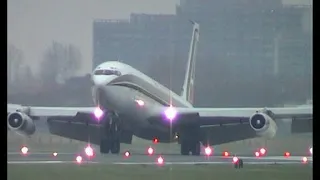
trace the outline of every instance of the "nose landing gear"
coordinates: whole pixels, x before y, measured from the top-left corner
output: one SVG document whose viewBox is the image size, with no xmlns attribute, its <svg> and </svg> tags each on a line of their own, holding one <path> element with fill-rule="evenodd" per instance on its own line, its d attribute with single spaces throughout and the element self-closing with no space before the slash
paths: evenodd
<svg viewBox="0 0 320 180">
<path fill-rule="evenodd" d="M 100 153 L 105 154 L 109 153 L 110 152 L 113 154 L 119 154 L 120 152 L 120 140 L 121 134 L 120 119 L 117 113 L 113 112 L 114 111 L 109 111 L 107 116 L 105 116 L 100 127 Z"/>
</svg>

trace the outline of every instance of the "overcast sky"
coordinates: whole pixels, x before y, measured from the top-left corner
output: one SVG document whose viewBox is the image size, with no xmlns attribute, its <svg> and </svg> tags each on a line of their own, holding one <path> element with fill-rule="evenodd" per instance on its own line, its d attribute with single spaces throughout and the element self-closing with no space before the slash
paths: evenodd
<svg viewBox="0 0 320 180">
<path fill-rule="evenodd" d="M 81 51 L 83 58 L 82 68 L 80 74 L 91 72 L 92 52 L 92 23 L 94 18 L 107 19 L 128 19 L 131 12 L 136 12 L 138 13 L 171 14 L 175 13 L 175 4 L 180 0 L 62 0 L 8 0 L 8 42 L 23 50 L 26 62 L 31 65 L 32 69 L 36 71 L 40 60 L 45 49 L 49 47 L 53 40 L 64 43 L 70 43 L 79 47 Z M 294 2 L 311 4 L 312 0 L 283 0 L 289 2 Z"/>
</svg>

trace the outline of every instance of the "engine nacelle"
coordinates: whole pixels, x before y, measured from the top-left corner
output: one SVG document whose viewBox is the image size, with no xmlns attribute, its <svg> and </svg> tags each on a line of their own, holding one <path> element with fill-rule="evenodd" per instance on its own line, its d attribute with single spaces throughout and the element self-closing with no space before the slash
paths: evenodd
<svg viewBox="0 0 320 180">
<path fill-rule="evenodd" d="M 31 135 L 35 133 L 35 125 L 33 121 L 29 116 L 22 112 L 12 112 L 14 113 L 10 113 L 7 117 L 7 124 L 9 129 L 13 131 L 15 131 L 20 134 L 29 135 Z"/>
<path fill-rule="evenodd" d="M 249 121 L 251 127 L 256 131 L 257 135 L 262 137 L 273 138 L 276 134 L 277 130 L 277 126 L 275 122 L 271 117 L 264 113 L 257 113 L 253 115 L 252 115 Z"/>
</svg>

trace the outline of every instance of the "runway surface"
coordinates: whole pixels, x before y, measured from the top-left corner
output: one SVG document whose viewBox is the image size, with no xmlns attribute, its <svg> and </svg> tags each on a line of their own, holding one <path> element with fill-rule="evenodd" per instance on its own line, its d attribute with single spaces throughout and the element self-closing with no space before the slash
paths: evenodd
<svg viewBox="0 0 320 180">
<path fill-rule="evenodd" d="M 109 154 L 103 155 L 98 154 L 90 158 L 87 157 L 84 153 L 80 154 L 72 153 L 59 153 L 55 156 L 51 153 L 41 153 L 35 152 L 24 155 L 19 152 L 8 152 L 7 156 L 8 160 L 7 159 L 8 164 L 37 164 L 41 163 L 45 164 L 60 163 L 76 163 L 76 156 L 81 156 L 83 159 L 82 163 L 89 163 L 112 164 L 123 164 L 127 165 L 134 164 L 157 164 L 157 161 L 160 156 L 164 159 L 164 164 L 231 164 L 232 162 L 233 156 L 226 157 L 220 156 L 182 156 L 177 154 L 163 155 L 156 154 L 152 155 L 142 154 L 131 154 L 128 158 L 124 154 L 116 155 Z M 244 163 L 249 164 L 289 164 L 302 163 L 303 156 L 293 156 L 289 157 L 279 156 L 252 157 L 248 156 L 242 157 L 237 158 L 242 158 Z M 313 161 L 312 157 L 307 157 L 309 163 Z"/>
</svg>

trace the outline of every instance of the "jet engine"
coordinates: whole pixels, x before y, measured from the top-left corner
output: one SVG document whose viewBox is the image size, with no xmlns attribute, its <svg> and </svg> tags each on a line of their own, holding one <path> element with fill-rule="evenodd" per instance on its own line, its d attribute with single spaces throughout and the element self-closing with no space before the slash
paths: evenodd
<svg viewBox="0 0 320 180">
<path fill-rule="evenodd" d="M 33 121 L 29 116 L 22 112 L 12 112 L 14 113 L 10 113 L 7 117 L 7 124 L 9 129 L 13 131 L 16 131 L 17 133 L 27 135 L 27 136 L 30 135 L 34 134 L 35 130 L 35 125 Z"/>
<path fill-rule="evenodd" d="M 275 122 L 270 116 L 265 113 L 257 113 L 253 115 L 252 115 L 249 121 L 250 123 L 251 128 L 252 128 L 256 131 L 257 135 L 263 137 L 272 138 L 276 135 L 277 127 L 276 123 Z"/>
</svg>

